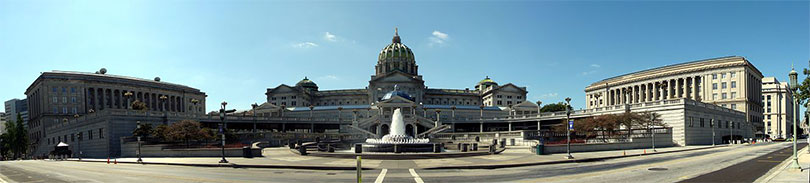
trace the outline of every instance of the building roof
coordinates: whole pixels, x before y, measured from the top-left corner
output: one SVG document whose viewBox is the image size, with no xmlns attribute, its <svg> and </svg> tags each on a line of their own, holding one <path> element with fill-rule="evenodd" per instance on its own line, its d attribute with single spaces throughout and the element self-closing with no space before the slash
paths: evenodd
<svg viewBox="0 0 810 183">
<path fill-rule="evenodd" d="M 686 62 L 658 67 L 629 73 L 604 79 L 593 83 L 585 88 L 598 87 L 604 86 L 605 83 L 613 83 L 610 81 L 620 81 L 626 78 L 632 78 L 632 77 L 644 74 L 655 74 L 662 73 L 667 70 L 684 67 L 691 66 L 702 66 L 710 64 L 729 62 L 737 62 L 742 61 L 741 63 L 749 66 L 760 76 L 762 76 L 761 72 L 743 57 L 739 56 L 724 56 L 726 57 L 721 57 L 705 59 Z"/>
<path fill-rule="evenodd" d="M 91 81 L 111 83 L 118 83 L 126 85 L 131 85 L 164 89 L 171 90 L 179 90 L 188 92 L 205 94 L 198 89 L 183 85 L 160 81 L 157 78 L 154 80 L 145 79 L 127 76 L 85 72 L 69 71 L 61 71 L 55 70 L 50 72 L 44 72 L 26 89 L 26 95 L 41 79 L 54 79 L 77 80 Z"/>
</svg>

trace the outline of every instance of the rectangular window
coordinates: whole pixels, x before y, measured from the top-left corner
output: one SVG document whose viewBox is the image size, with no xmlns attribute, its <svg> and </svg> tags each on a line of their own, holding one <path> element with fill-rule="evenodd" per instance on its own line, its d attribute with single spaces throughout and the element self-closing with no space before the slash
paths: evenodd
<svg viewBox="0 0 810 183">
<path fill-rule="evenodd" d="M 63 114 L 67 114 L 68 112 L 68 111 L 67 107 L 63 107 Z"/>
<path fill-rule="evenodd" d="M 730 77 L 733 78 L 735 77 L 736 72 L 730 72 Z"/>
<path fill-rule="evenodd" d="M 731 104 L 731 109 L 736 109 L 736 104 Z"/>
<path fill-rule="evenodd" d="M 712 86 L 713 91 L 714 90 L 718 89 L 717 84 L 718 83 L 713 83 Z"/>
<path fill-rule="evenodd" d="M 736 81 L 732 81 L 731 84 L 731 88 L 736 88 Z"/>
<path fill-rule="evenodd" d="M 93 138 L 93 130 L 88 130 L 88 140 L 92 140 Z"/>
<path fill-rule="evenodd" d="M 722 99 L 727 99 L 727 93 L 722 93 Z"/>
<path fill-rule="evenodd" d="M 281 100 L 286 100 L 286 97 L 281 97 Z"/>
<path fill-rule="evenodd" d="M 75 142 L 75 134 L 71 134 L 71 142 Z"/>
<path fill-rule="evenodd" d="M 100 128 L 99 131 L 99 138 L 102 139 L 104 138 L 103 128 Z"/>
<path fill-rule="evenodd" d="M 52 92 L 57 92 L 57 87 L 53 87 L 52 90 Z"/>
<path fill-rule="evenodd" d="M 704 118 L 700 118 L 700 127 L 705 127 Z"/>
<path fill-rule="evenodd" d="M 727 83 L 725 82 L 720 83 L 722 84 L 722 89 L 726 89 L 727 87 Z"/>
<path fill-rule="evenodd" d="M 712 79 L 717 79 L 717 74 L 712 74 Z"/>
<path fill-rule="evenodd" d="M 291 99 L 296 99 L 298 97 L 296 96 L 292 96 Z"/>
<path fill-rule="evenodd" d="M 712 96 L 712 100 L 716 100 L 718 95 L 717 93 L 713 93 Z"/>
<path fill-rule="evenodd" d="M 731 97 L 732 99 L 736 98 L 736 92 L 731 92 Z"/>
<path fill-rule="evenodd" d="M 59 113 L 58 111 L 58 107 L 54 106 L 53 108 L 53 112 L 54 114 Z"/>
<path fill-rule="evenodd" d="M 507 99 L 512 99 L 512 96 L 507 96 Z"/>
<path fill-rule="evenodd" d="M 62 97 L 62 103 L 64 103 L 62 104 L 67 103 L 67 97 L 62 96 L 64 97 Z"/>
<path fill-rule="evenodd" d="M 70 89 L 71 93 L 75 93 L 76 91 L 74 87 L 71 87 L 71 91 Z"/>
<path fill-rule="evenodd" d="M 54 97 L 56 96 L 52 97 L 52 103 L 58 103 L 58 97 Z"/>
<path fill-rule="evenodd" d="M 62 93 L 66 93 L 67 91 L 68 90 L 64 87 L 62 87 Z"/>
<path fill-rule="evenodd" d="M 76 97 L 71 97 L 71 102 L 73 103 L 77 103 L 77 101 Z"/>
<path fill-rule="evenodd" d="M 694 118 L 693 117 L 689 117 L 689 127 L 693 127 L 694 125 Z"/>
<path fill-rule="evenodd" d="M 78 136 L 78 140 L 80 141 L 84 138 L 82 136 L 83 132 L 79 132 Z"/>
<path fill-rule="evenodd" d="M 726 78 L 726 74 L 724 73 L 722 73 L 721 76 L 722 79 Z"/>
<path fill-rule="evenodd" d="M 79 114 L 77 112 L 77 108 L 75 107 L 72 108 L 72 113 L 75 114 Z"/>
</svg>

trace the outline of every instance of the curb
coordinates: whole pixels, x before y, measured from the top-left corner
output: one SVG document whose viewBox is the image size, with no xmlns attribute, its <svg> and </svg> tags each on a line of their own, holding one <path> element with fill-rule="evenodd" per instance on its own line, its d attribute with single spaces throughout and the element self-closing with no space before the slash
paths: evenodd
<svg viewBox="0 0 810 183">
<path fill-rule="evenodd" d="M 521 163 L 513 164 L 486 165 L 453 166 L 437 167 L 432 167 L 424 168 L 422 169 L 430 170 L 453 169 L 492 169 L 507 168 L 528 166 L 543 165 L 559 164 L 566 163 L 574 163 L 589 162 L 621 158 L 627 157 L 642 156 L 671 153 L 692 151 L 699 150 L 715 148 L 720 147 L 728 147 L 728 145 L 721 145 L 723 146 L 708 147 L 696 148 L 692 149 L 678 150 L 662 152 L 657 152 L 644 154 L 630 155 L 611 156 L 591 158 L 578 159 L 568 160 L 562 160 L 542 162 Z"/>
<path fill-rule="evenodd" d="M 179 166 L 202 167 L 221 167 L 244 168 L 257 168 L 280 169 L 294 169 L 317 170 L 356 170 L 356 167 L 344 167 L 322 166 L 302 166 L 280 165 L 262 165 L 240 164 L 231 163 L 225 164 L 205 164 L 183 163 L 170 163 L 148 162 L 139 163 L 135 162 L 117 162 L 120 164 L 131 164 L 154 165 L 164 165 Z M 106 163 L 106 161 L 88 160 L 63 160 L 66 161 L 86 162 L 93 163 Z M 373 168 L 361 168 L 364 170 L 373 170 Z"/>
</svg>

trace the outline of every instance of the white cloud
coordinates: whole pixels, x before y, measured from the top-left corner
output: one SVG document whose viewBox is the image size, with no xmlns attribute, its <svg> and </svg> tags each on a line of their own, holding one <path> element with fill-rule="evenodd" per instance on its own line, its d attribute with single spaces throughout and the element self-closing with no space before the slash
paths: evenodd
<svg viewBox="0 0 810 183">
<path fill-rule="evenodd" d="M 302 43 L 293 44 L 292 46 L 296 48 L 310 48 L 319 46 L 318 44 L 311 42 L 300 42 Z"/>
<path fill-rule="evenodd" d="M 433 36 L 438 38 L 444 40 L 448 38 L 448 34 L 433 30 L 435 31 L 433 32 L 432 33 Z"/>
<path fill-rule="evenodd" d="M 323 80 L 339 80 L 340 78 L 334 75 L 324 75 L 326 76 L 321 76 L 316 79 Z"/>
<path fill-rule="evenodd" d="M 580 73 L 583 75 L 583 76 L 593 74 L 597 72 L 596 70 L 592 70 L 590 71 Z"/>
<path fill-rule="evenodd" d="M 595 68 L 599 68 L 602 66 L 598 64 L 592 64 L 590 66 Z"/>
<path fill-rule="evenodd" d="M 540 99 L 545 99 L 558 97 L 558 93 L 545 93 L 547 94 L 542 94 L 540 97 Z"/>
<path fill-rule="evenodd" d="M 325 32 L 324 37 L 325 40 L 333 42 L 337 41 L 337 36 L 333 34 L 332 34 L 329 32 Z"/>
<path fill-rule="evenodd" d="M 432 36 L 430 37 L 429 38 L 430 41 L 429 46 L 438 45 L 443 45 L 449 38 L 448 34 L 435 30 L 432 32 Z"/>
</svg>

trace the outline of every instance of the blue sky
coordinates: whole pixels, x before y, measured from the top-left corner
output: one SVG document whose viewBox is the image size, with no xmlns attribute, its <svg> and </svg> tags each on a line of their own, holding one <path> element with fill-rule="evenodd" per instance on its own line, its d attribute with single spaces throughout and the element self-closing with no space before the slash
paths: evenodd
<svg viewBox="0 0 810 183">
<path fill-rule="evenodd" d="M 236 108 L 247 109 L 251 103 L 265 101 L 265 89 L 283 84 L 294 84 L 307 75 L 323 89 L 363 88 L 368 84 L 379 51 L 391 41 L 394 27 L 398 27 L 403 43 L 411 47 L 427 86 L 434 88 L 473 88 L 476 82 L 488 76 L 502 84 L 510 82 L 529 89 L 528 100 L 550 103 L 571 97 L 575 108 L 584 108 L 584 87 L 595 81 L 629 72 L 688 61 L 734 55 L 746 57 L 767 76 L 775 76 L 784 81 L 792 63 L 805 68 L 810 55 L 810 4 L 806 1 L 774 2 L 653 2 L 631 1 L 606 2 L 588 1 L 570 2 L 548 1 L 524 2 L 382 2 L 356 1 L 326 3 L 322 2 L 260 1 L 4 1 L 0 0 L 0 74 L 2 81 L 0 99 L 23 98 L 25 90 L 41 72 L 50 70 L 95 71 L 103 67 L 111 74 L 148 78 L 161 77 L 163 81 L 182 84 L 201 89 L 208 94 L 208 111 L 215 110 L 224 99 Z"/>
</svg>

